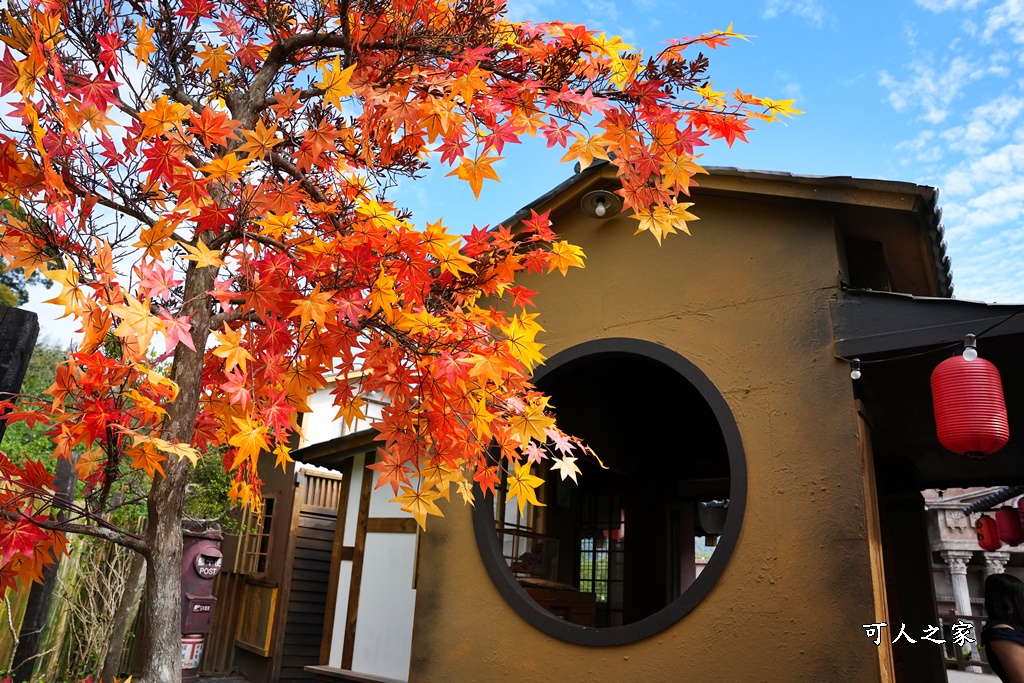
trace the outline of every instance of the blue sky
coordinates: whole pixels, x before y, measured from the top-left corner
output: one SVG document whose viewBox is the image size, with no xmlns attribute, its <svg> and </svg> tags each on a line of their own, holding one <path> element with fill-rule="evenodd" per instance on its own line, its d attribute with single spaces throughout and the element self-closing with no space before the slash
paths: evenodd
<svg viewBox="0 0 1024 683">
<path fill-rule="evenodd" d="M 715 90 L 741 90 L 778 99 L 793 99 L 806 113 L 782 125 L 763 126 L 749 135 L 750 145 L 712 144 L 701 161 L 705 164 L 816 175 L 833 175 L 898 180 L 939 187 L 957 298 L 988 301 L 1024 301 L 1024 230 L 1020 226 L 1024 205 L 1024 84 L 1024 3 L 1020 1 L 902 0 L 827 3 L 819 0 L 761 0 L 750 2 L 613 2 L 609 0 L 509 0 L 510 14 L 516 19 L 573 21 L 623 36 L 628 43 L 652 52 L 666 39 L 727 27 L 752 36 L 750 43 L 738 41 L 730 48 L 709 53 Z M 452 226 L 498 222 L 569 175 L 572 169 L 539 144 L 505 149 L 506 160 L 496 166 L 503 184 L 486 183 L 478 203 L 468 189 L 438 173 L 422 182 L 402 184 L 400 198 L 421 217 L 443 215 Z"/>
<path fill-rule="evenodd" d="M 782 125 L 762 126 L 749 135 L 750 145 L 712 144 L 701 161 L 705 164 L 816 175 L 835 175 L 898 180 L 939 187 L 957 299 L 1010 302 L 1024 301 L 1024 226 L 1024 128 L 1024 0 L 898 0 L 825 3 L 821 0 L 758 0 L 747 2 L 682 2 L 587 0 L 509 0 L 510 17 L 520 19 L 573 21 L 623 36 L 626 42 L 651 53 L 665 40 L 728 27 L 752 37 L 750 43 L 738 41 L 730 48 L 709 53 L 715 90 L 741 90 L 778 99 L 793 99 L 806 113 Z M 529 143 L 505 148 L 506 159 L 496 166 L 503 183 L 486 182 L 479 201 L 475 202 L 467 184 L 444 176 L 446 169 L 400 185 L 395 199 L 414 211 L 417 225 L 441 216 L 456 230 L 500 221 L 571 174 L 571 165 L 557 162 L 561 154 Z M 71 336 L 67 321 L 51 322 L 55 307 L 37 303 L 53 295 L 40 289 L 29 306 L 40 313 L 44 333 L 61 342 Z"/>
</svg>

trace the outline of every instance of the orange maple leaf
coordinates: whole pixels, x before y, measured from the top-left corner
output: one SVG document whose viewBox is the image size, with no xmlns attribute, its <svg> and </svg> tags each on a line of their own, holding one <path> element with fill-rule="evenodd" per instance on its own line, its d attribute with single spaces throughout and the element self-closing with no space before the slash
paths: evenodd
<svg viewBox="0 0 1024 683">
<path fill-rule="evenodd" d="M 233 55 L 227 51 L 227 45 L 220 45 L 213 47 L 205 43 L 202 51 L 195 53 L 201 60 L 200 71 L 205 71 L 210 72 L 211 78 L 216 79 L 221 73 L 230 74 L 228 67 L 228 63 L 233 59 Z"/>
<path fill-rule="evenodd" d="M 232 184 L 238 182 L 242 173 L 248 168 L 248 160 L 239 160 L 234 152 L 227 154 L 220 158 L 215 159 L 209 163 L 199 168 L 199 170 L 207 174 L 208 179 L 214 181 L 221 181 L 227 184 Z"/>
<path fill-rule="evenodd" d="M 468 181 L 475 196 L 478 200 L 484 179 L 488 178 L 500 182 L 499 177 L 492 167 L 494 163 L 503 159 L 501 156 L 489 157 L 485 154 L 472 159 L 465 156 L 461 157 L 459 168 L 445 175 L 456 175 L 460 179 Z"/>
<path fill-rule="evenodd" d="M 246 142 L 238 147 L 236 151 L 240 153 L 247 153 L 253 158 L 265 159 L 266 155 L 270 153 L 276 145 L 280 144 L 283 141 L 275 135 L 278 129 L 277 124 L 273 124 L 269 130 L 265 127 L 262 119 L 260 118 L 254 131 L 243 130 L 242 133 L 245 138 Z"/>
</svg>

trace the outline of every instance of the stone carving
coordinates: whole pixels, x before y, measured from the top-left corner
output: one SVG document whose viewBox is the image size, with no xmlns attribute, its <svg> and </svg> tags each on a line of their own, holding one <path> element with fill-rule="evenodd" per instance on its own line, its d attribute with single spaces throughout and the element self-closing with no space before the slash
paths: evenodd
<svg viewBox="0 0 1024 683">
<path fill-rule="evenodd" d="M 946 525 L 949 530 L 957 533 L 961 533 L 972 526 L 966 515 L 961 510 L 946 510 L 944 516 Z"/>
</svg>

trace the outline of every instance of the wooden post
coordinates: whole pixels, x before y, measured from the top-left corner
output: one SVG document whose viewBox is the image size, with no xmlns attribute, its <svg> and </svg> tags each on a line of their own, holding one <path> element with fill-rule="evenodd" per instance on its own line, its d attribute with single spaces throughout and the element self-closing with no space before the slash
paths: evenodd
<svg viewBox="0 0 1024 683">
<path fill-rule="evenodd" d="M 7 399 L 6 395 L 19 393 L 23 382 L 39 331 L 38 316 L 34 313 L 11 307 L 0 305 L 0 400 Z M 0 419 L 0 441 L 2 441 L 7 421 Z"/>
</svg>

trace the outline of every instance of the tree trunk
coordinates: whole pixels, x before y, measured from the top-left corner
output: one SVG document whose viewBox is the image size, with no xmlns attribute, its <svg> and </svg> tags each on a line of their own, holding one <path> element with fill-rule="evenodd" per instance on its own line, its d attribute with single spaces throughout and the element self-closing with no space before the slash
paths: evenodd
<svg viewBox="0 0 1024 683">
<path fill-rule="evenodd" d="M 182 532 L 182 510 L 189 465 L 187 460 L 170 456 L 163 464 L 165 477 L 155 476 L 147 503 L 148 507 L 146 587 L 146 600 L 143 614 L 145 630 L 148 636 L 143 655 L 141 681 L 148 683 L 178 683 L 181 676 L 181 638 L 180 627 Z M 178 398 L 169 405 L 163 432 L 165 438 L 173 442 L 191 443 L 202 385 L 203 356 L 209 334 L 211 315 L 207 292 L 212 289 L 217 269 L 212 267 L 198 268 L 192 263 L 185 278 L 185 295 L 181 315 L 189 315 L 196 353 L 179 343 L 175 350 L 171 379 L 179 386 Z"/>
<path fill-rule="evenodd" d="M 146 564 L 145 558 L 140 554 L 136 553 L 133 557 L 129 573 L 118 609 L 115 615 L 110 641 L 101 672 L 100 679 L 103 683 L 111 683 L 120 673 L 120 662 L 123 654 L 125 635 L 138 605 L 143 590 Z"/>
</svg>

